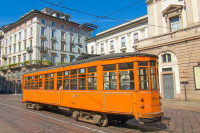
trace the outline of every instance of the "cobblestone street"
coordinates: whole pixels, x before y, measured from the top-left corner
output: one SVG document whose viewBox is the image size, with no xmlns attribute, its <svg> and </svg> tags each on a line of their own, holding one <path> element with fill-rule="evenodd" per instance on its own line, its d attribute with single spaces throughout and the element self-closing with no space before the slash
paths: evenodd
<svg viewBox="0 0 200 133">
<path fill-rule="evenodd" d="M 44 132 L 53 133 L 60 132 L 58 133 L 65 132 L 71 132 L 69 133 L 78 132 L 114 132 L 112 133 L 121 132 L 182 132 L 189 133 L 187 132 L 196 133 L 200 133 L 200 113 L 198 112 L 185 111 L 181 110 L 163 109 L 165 113 L 161 123 L 159 122 L 153 124 L 149 124 L 141 125 L 135 120 L 130 120 L 126 125 L 122 125 L 116 121 L 112 123 L 106 127 L 99 127 L 95 125 L 89 124 L 84 122 L 76 121 L 70 117 L 70 114 L 63 110 L 57 111 L 49 110 L 45 110 L 37 111 L 24 108 L 26 107 L 21 102 L 21 95 L 0 95 L 0 121 L 4 123 L 8 126 L 14 131 L 22 133 L 35 133 Z M 4 128 L 5 127 L 0 127 L 0 133 Z"/>
</svg>

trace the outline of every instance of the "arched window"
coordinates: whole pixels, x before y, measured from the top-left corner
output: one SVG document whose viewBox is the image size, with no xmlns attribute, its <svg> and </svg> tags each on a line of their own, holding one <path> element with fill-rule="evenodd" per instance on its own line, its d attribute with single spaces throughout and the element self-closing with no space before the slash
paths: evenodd
<svg viewBox="0 0 200 133">
<path fill-rule="evenodd" d="M 173 61 L 171 59 L 171 54 L 167 53 L 169 54 L 163 54 L 162 57 L 162 62 L 165 63 Z"/>
</svg>

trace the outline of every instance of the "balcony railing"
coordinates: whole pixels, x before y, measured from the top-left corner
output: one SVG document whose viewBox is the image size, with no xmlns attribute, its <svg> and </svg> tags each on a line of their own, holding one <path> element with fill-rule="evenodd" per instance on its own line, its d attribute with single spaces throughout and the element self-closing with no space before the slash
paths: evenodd
<svg viewBox="0 0 200 133">
<path fill-rule="evenodd" d="M 40 47 L 40 52 L 42 53 L 46 53 L 48 49 L 47 47 Z"/>
<path fill-rule="evenodd" d="M 35 65 L 44 65 L 51 66 L 52 65 L 52 61 L 42 60 L 27 60 L 29 61 L 24 61 L 23 64 L 24 66 Z"/>
<path fill-rule="evenodd" d="M 8 65 L 9 68 L 14 68 L 23 67 L 23 63 L 16 63 Z"/>
<path fill-rule="evenodd" d="M 7 55 L 2 55 L 2 58 L 5 60 L 7 60 Z"/>
<path fill-rule="evenodd" d="M 67 64 L 67 62 L 57 62 L 57 65 Z"/>
<path fill-rule="evenodd" d="M 138 40 L 138 49 L 140 50 L 151 47 L 165 45 L 181 41 L 184 39 L 184 41 L 187 37 L 189 39 L 194 37 L 200 35 L 200 25 L 196 25 L 194 26 L 188 27 L 180 30 L 164 34 L 158 36 L 152 37 L 145 39 L 142 40 Z"/>
<path fill-rule="evenodd" d="M 33 51 L 33 48 L 32 47 L 27 47 L 26 49 L 28 53 L 29 51 L 29 53 Z"/>
</svg>

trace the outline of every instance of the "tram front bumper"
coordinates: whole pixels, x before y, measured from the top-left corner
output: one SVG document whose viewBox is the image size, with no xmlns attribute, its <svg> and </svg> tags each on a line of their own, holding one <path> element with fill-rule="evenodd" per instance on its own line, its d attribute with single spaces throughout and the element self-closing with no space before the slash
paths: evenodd
<svg viewBox="0 0 200 133">
<path fill-rule="evenodd" d="M 161 117 L 165 114 L 164 113 L 163 111 L 159 111 L 161 112 L 149 113 L 138 114 L 138 118 L 148 118 L 146 119 L 151 118 L 156 118 Z"/>
</svg>

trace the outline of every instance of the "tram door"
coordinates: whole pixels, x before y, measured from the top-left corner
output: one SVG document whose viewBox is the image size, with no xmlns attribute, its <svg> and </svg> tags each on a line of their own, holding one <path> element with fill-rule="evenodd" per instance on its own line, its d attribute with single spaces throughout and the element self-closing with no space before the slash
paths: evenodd
<svg viewBox="0 0 200 133">
<path fill-rule="evenodd" d="M 174 99 L 174 85 L 173 78 L 173 74 L 164 74 L 163 77 L 163 82 L 164 96 L 165 99 Z"/>
</svg>

